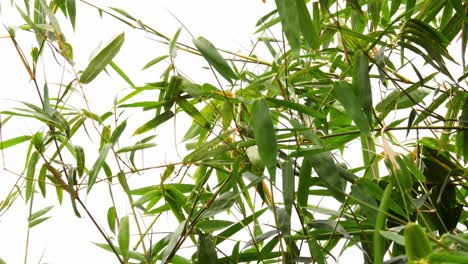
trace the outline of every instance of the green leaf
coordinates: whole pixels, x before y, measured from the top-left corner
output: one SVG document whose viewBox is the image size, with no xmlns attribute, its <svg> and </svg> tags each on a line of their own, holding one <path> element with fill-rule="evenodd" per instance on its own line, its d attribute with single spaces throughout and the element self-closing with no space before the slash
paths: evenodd
<svg viewBox="0 0 468 264">
<path fill-rule="evenodd" d="M 356 125 L 364 136 L 370 135 L 371 129 L 369 122 L 365 114 L 361 109 L 360 105 L 361 105 L 360 101 L 357 97 L 353 91 L 352 85 L 344 81 L 334 82 L 334 86 L 333 93 L 334 95 L 343 106 L 346 110 L 346 114 L 352 118 Z"/>
<path fill-rule="evenodd" d="M 125 34 L 121 33 L 115 38 L 103 49 L 92 59 L 87 67 L 83 72 L 80 78 L 80 82 L 84 84 L 89 83 L 96 78 L 101 71 L 110 63 L 117 54 L 123 44 L 125 38 Z"/>
<path fill-rule="evenodd" d="M 74 0 L 66 0 L 66 2 L 65 2 L 68 15 L 69 18 L 72 25 L 73 29 L 75 29 L 76 13 L 76 1 Z"/>
<path fill-rule="evenodd" d="M 108 143 L 102 147 L 102 148 L 99 155 L 92 168 L 89 174 L 87 190 L 88 194 L 89 193 L 96 180 L 97 176 L 103 165 L 110 149 L 111 149 L 112 145 Z"/>
<path fill-rule="evenodd" d="M 146 132 L 153 129 L 172 118 L 174 115 L 175 114 L 171 111 L 167 111 L 157 116 L 140 127 L 133 133 L 133 136 Z"/>
<path fill-rule="evenodd" d="M 198 37 L 197 39 L 193 39 L 193 43 L 210 65 L 227 80 L 231 82 L 233 78 L 237 81 L 238 77 L 233 71 L 226 61 L 221 55 L 213 44 L 206 39 L 202 37 Z"/>
<path fill-rule="evenodd" d="M 198 263 L 215 264 L 219 263 L 218 262 L 218 258 L 216 253 L 216 249 L 211 236 L 207 235 L 200 234 L 199 237 L 197 248 L 197 255 Z"/>
<path fill-rule="evenodd" d="M 333 196 L 335 198 L 339 201 L 344 201 L 345 197 L 344 193 L 346 185 L 340 176 L 339 172 L 333 159 L 331 153 L 321 153 L 309 157 L 312 165 L 323 183 Z"/>
<path fill-rule="evenodd" d="M 232 206 L 236 200 L 239 195 L 233 192 L 225 192 L 219 196 L 215 198 L 215 199 L 204 212 L 203 214 L 203 218 L 205 218 L 213 216 L 221 212 L 231 209 Z"/>
<path fill-rule="evenodd" d="M 286 213 L 287 213 L 289 218 L 291 218 L 293 200 L 294 200 L 295 183 L 295 179 L 294 172 L 291 160 L 287 159 L 283 164 L 282 169 L 283 195 L 283 199 L 285 207 Z"/>
<path fill-rule="evenodd" d="M 372 90 L 370 80 L 369 73 L 368 56 L 360 50 L 356 52 L 354 65 L 353 66 L 353 87 L 357 93 L 358 97 L 360 100 L 360 105 L 362 109 L 368 120 L 370 126 L 372 126 L 373 105 L 372 102 Z"/>
<path fill-rule="evenodd" d="M 45 217 L 43 218 L 38 218 L 29 222 L 28 224 L 28 228 L 32 228 L 37 225 L 38 225 L 43 222 L 49 219 L 51 217 Z"/>
<path fill-rule="evenodd" d="M 261 98 L 255 100 L 252 105 L 251 114 L 251 120 L 256 144 L 258 148 L 259 153 L 264 165 L 266 166 L 269 171 L 270 177 L 273 182 L 275 181 L 276 172 L 277 152 L 277 148 L 276 135 L 269 109 L 265 99 Z"/>
<path fill-rule="evenodd" d="M 113 233 L 115 233 L 115 229 L 117 216 L 115 207 L 113 205 L 111 208 L 110 206 L 107 212 L 107 219 L 108 225 L 110 229 Z"/>
<path fill-rule="evenodd" d="M 142 69 L 143 70 L 145 70 L 158 63 L 169 57 L 168 55 L 164 55 L 159 57 L 158 57 L 150 61 L 146 64 L 145 65 Z"/>
<path fill-rule="evenodd" d="M 168 258 L 171 253 L 175 248 L 179 239 L 181 236 L 185 231 L 186 220 L 185 222 L 185 220 L 181 222 L 180 223 L 176 230 L 170 235 L 170 239 L 168 244 L 162 255 L 162 257 L 161 262 L 165 264 L 168 259 Z"/>
<path fill-rule="evenodd" d="M 182 86 L 183 78 L 179 76 L 172 76 L 168 85 L 167 90 L 165 90 L 164 97 L 164 102 L 168 102 L 164 106 L 165 111 L 166 111 L 170 110 L 175 101 L 179 94 Z"/>
<path fill-rule="evenodd" d="M 435 252 L 429 255 L 428 257 L 429 263 L 447 263 L 460 264 L 464 264 L 468 263 L 468 255 L 466 252 L 462 251 L 456 252 L 458 251 L 453 251 L 449 252 Z"/>
<path fill-rule="evenodd" d="M 307 8 L 305 0 L 296 0 L 297 14 L 301 31 L 307 45 L 311 48 L 315 50 L 320 47 L 319 33 L 313 23 Z"/>
<path fill-rule="evenodd" d="M 32 195 L 34 191 L 34 185 L 35 181 L 34 178 L 36 166 L 40 157 L 38 153 L 34 151 L 31 156 L 28 162 L 27 172 L 26 179 L 26 197 L 25 201 L 28 202 Z"/>
<path fill-rule="evenodd" d="M 76 206 L 76 200 L 75 202 L 76 197 L 74 196 L 76 196 L 75 187 L 74 189 L 76 178 L 76 168 L 70 168 L 67 175 L 68 177 L 68 190 L 71 200 L 72 207 L 74 212 L 76 216 L 80 218 L 81 216 Z"/>
<path fill-rule="evenodd" d="M 397 233 L 391 231 L 387 231 L 381 230 L 379 232 L 385 239 L 393 241 L 398 244 L 402 246 L 405 246 L 405 240 L 403 236 Z"/>
<path fill-rule="evenodd" d="M 465 97 L 461 115 L 459 118 L 459 120 L 462 126 L 463 126 L 463 130 L 458 133 L 463 133 L 463 155 L 465 163 L 467 163 L 468 161 L 468 95 L 465 94 Z"/>
<path fill-rule="evenodd" d="M 154 147 L 157 146 L 155 143 L 139 143 L 132 146 L 129 146 L 121 148 L 115 153 L 118 153 L 132 152 L 134 151 L 141 150 Z"/>
<path fill-rule="evenodd" d="M 128 216 L 125 216 L 120 219 L 120 225 L 118 235 L 118 242 L 120 249 L 122 257 L 126 260 L 128 257 L 129 248 L 130 242 L 130 233 L 129 220 Z"/>
<path fill-rule="evenodd" d="M 278 12 L 281 22 L 284 33 L 287 39 L 289 44 L 294 52 L 298 52 L 300 48 L 301 25 L 299 19 L 298 9 L 296 0 L 289 1 L 279 0 L 275 0 Z"/>
<path fill-rule="evenodd" d="M 284 107 L 287 109 L 292 109 L 298 111 L 299 113 L 303 113 L 309 115 L 309 116 L 324 120 L 326 119 L 326 115 L 321 113 L 314 109 L 305 105 L 300 104 L 290 101 L 277 99 L 268 97 L 270 98 L 266 98 L 267 101 L 279 107 Z"/>
<path fill-rule="evenodd" d="M 421 226 L 417 224 L 413 223 L 408 223 L 404 229 L 405 247 L 407 256 L 409 261 L 416 261 L 423 258 L 426 258 L 432 251 L 428 238 Z"/>
<path fill-rule="evenodd" d="M 224 220 L 212 220 L 208 219 L 206 220 L 202 220 L 196 223 L 196 227 L 202 230 L 207 233 L 212 233 L 212 232 L 224 229 L 233 224 L 233 222 Z"/>
<path fill-rule="evenodd" d="M 199 112 L 197 108 L 194 107 L 191 103 L 184 99 L 178 99 L 177 102 L 178 106 L 187 114 L 193 118 L 194 122 L 195 122 L 202 127 L 209 129 L 210 125 L 210 122 Z"/>
<path fill-rule="evenodd" d="M 37 219 L 38 218 L 44 215 L 48 212 L 53 208 L 53 206 L 49 206 L 47 207 L 46 207 L 32 214 L 28 217 L 28 221 L 30 221 L 30 222 Z"/>
<path fill-rule="evenodd" d="M 111 143 L 113 147 L 115 145 L 126 127 L 127 121 L 125 120 L 118 126 L 116 128 L 113 132 L 110 138 L 109 144 L 110 143 Z"/>
<path fill-rule="evenodd" d="M 16 145 L 29 140 L 31 139 L 31 136 L 21 136 L 17 137 L 3 141 L 0 142 L 0 150 L 2 150 Z"/>
<path fill-rule="evenodd" d="M 177 54 L 176 46 L 178 37 L 179 37 L 180 33 L 182 28 L 179 28 L 172 39 L 170 41 L 168 47 L 169 45 L 169 53 L 172 58 L 175 58 Z"/>
<path fill-rule="evenodd" d="M 124 190 L 127 195 L 130 195 L 130 188 L 129 188 L 125 173 L 123 171 L 119 171 L 119 173 L 117 175 L 118 180 L 121 186 Z"/>
<path fill-rule="evenodd" d="M 82 176 L 84 172 L 85 164 L 85 156 L 83 148 L 80 146 L 74 146 L 75 153 L 76 159 L 76 166 L 79 177 L 83 177 Z"/>
</svg>

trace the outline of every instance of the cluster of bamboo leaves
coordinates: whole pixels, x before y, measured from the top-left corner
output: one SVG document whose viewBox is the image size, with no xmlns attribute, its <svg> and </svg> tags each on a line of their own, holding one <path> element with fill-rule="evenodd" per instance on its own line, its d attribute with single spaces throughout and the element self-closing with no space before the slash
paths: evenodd
<svg viewBox="0 0 468 264">
<path fill-rule="evenodd" d="M 112 7 L 102 8 L 85 1 L 65 0 L 36 0 L 13 3 L 25 24 L 9 28 L 10 38 L 40 100 L 40 104 L 22 102 L 17 108 L 1 111 L 3 129 L 7 131 L 9 118 L 33 119 L 43 123 L 36 133 L 1 140 L 1 149 L 28 143 L 26 168 L 17 184 L 8 195 L 0 198 L 0 211 L 13 210 L 18 195 L 31 204 L 40 195 L 50 197 L 49 191 L 55 189 L 59 200 L 69 199 L 76 217 L 86 217 L 102 235 L 102 241 L 95 244 L 111 253 L 119 263 L 297 263 L 332 263 L 346 250 L 357 250 L 365 263 L 468 263 L 467 205 L 468 105 L 465 52 L 468 38 L 468 1 L 460 0 L 310 0 L 276 0 L 276 9 L 261 17 L 256 25 L 255 44 L 270 53 L 266 58 L 256 57 L 254 48 L 248 55 L 219 49 L 205 37 L 194 37 L 192 43 L 180 43 L 177 37 L 188 32 L 180 30 L 172 36 L 166 36 L 124 10 Z M 61 27 L 75 27 L 77 4 L 94 7 L 102 16 L 109 16 L 133 30 L 139 30 L 167 44 L 167 53 L 149 60 L 143 68 L 165 67 L 162 77 L 146 84 L 133 80 L 113 61 L 126 41 L 124 33 L 117 36 L 101 49 L 80 73 L 63 82 L 60 90 L 52 93 L 47 82 L 39 83 L 37 62 L 49 50 L 69 63 L 63 67 L 73 69 L 73 43 L 68 43 Z M 184 135 L 182 146 L 189 151 L 178 163 L 141 165 L 135 156 L 154 152 L 160 126 L 182 115 L 188 116 L 192 123 Z M 116 100 L 114 107 L 101 114 L 75 108 L 70 98 L 79 96 L 84 86 L 91 88 L 95 78 L 106 78 L 104 70 L 121 78 L 129 92 Z M 110 197 L 116 182 L 127 195 L 131 213 L 123 216 L 118 204 L 110 204 L 106 219 L 95 219 L 83 200 L 96 185 L 108 183 Z M 195 54 L 209 66 L 218 81 L 210 83 L 195 83 L 179 72 L 174 63 L 177 51 Z M 156 184 L 137 188 L 128 183 L 128 178 L 148 170 L 160 175 Z M 125 115 L 143 113 L 153 115 L 134 131 L 129 130 Z M 52 206 L 30 212 L 29 229 L 45 221 Z M 28 33 L 38 41 L 31 51 L 26 51 L 15 37 L 19 31 Z M 98 134 L 100 144 L 75 145 L 76 134 Z M 171 215 L 179 227 L 169 230 L 158 224 L 161 215 Z M 123 137 L 135 143 L 127 146 L 120 145 Z M 89 160 L 88 155 L 98 151 L 96 160 Z M 153 100 L 138 101 L 141 95 Z M 68 21 L 56 18 L 60 12 Z"/>
</svg>

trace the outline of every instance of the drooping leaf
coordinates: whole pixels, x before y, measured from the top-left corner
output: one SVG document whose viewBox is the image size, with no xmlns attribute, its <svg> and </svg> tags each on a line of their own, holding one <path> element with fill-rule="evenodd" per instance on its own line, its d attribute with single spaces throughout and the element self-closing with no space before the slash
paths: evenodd
<svg viewBox="0 0 468 264">
<path fill-rule="evenodd" d="M 102 147 L 102 148 L 97 159 L 94 164 L 89 174 L 87 189 L 88 194 L 89 193 L 96 180 L 98 174 L 101 169 L 102 168 L 108 153 L 112 146 L 109 142 Z"/>
<path fill-rule="evenodd" d="M 255 141 L 257 145 L 259 154 L 264 164 L 267 168 L 271 177 L 272 181 L 275 181 L 277 156 L 277 150 L 276 135 L 269 109 L 265 99 L 261 98 L 253 102 L 251 111 L 252 115 L 251 119 Z"/>
<path fill-rule="evenodd" d="M 107 219 L 108 225 L 110 229 L 114 234 L 115 232 L 116 221 L 117 219 L 116 210 L 114 206 L 111 207 L 110 206 L 107 212 Z"/>
<path fill-rule="evenodd" d="M 192 40 L 197 49 L 199 50 L 202 55 L 214 69 L 224 77 L 227 81 L 232 81 L 232 79 L 237 80 L 238 78 L 234 72 L 212 43 L 203 37 L 199 37 Z"/>
<path fill-rule="evenodd" d="M 346 110 L 346 114 L 350 116 L 356 124 L 356 125 L 364 136 L 370 135 L 371 129 L 370 125 L 365 113 L 361 109 L 361 105 L 360 101 L 357 97 L 353 91 L 352 85 L 343 81 L 335 82 L 334 85 L 333 93 Z"/>
<path fill-rule="evenodd" d="M 174 36 L 170 41 L 168 47 L 169 45 L 169 53 L 172 58 L 175 58 L 177 54 L 176 46 L 178 38 L 180 34 L 182 28 L 179 28 L 176 32 Z"/>
<path fill-rule="evenodd" d="M 278 12 L 284 33 L 293 51 L 298 52 L 300 47 L 301 27 L 299 19 L 298 9 L 296 0 L 288 1 L 279 0 L 275 0 Z"/>
<path fill-rule="evenodd" d="M 85 167 L 85 156 L 84 151 L 82 147 L 76 145 L 74 147 L 76 158 L 76 166 L 79 177 L 82 177 Z"/>
<path fill-rule="evenodd" d="M 125 34 L 121 33 L 116 37 L 104 48 L 92 59 L 80 77 L 80 82 L 84 84 L 89 83 L 96 78 L 101 71 L 110 63 L 117 54 L 123 44 L 125 38 Z"/>
<path fill-rule="evenodd" d="M 32 195 L 34 191 L 35 179 L 34 180 L 36 166 L 38 162 L 40 157 L 38 153 L 35 150 L 30 157 L 28 163 L 26 179 L 26 202 L 28 202 Z"/>
<path fill-rule="evenodd" d="M 126 260 L 128 257 L 129 248 L 130 240 L 130 233 L 129 220 L 128 216 L 125 216 L 120 219 L 120 223 L 118 235 L 118 242 L 120 249 L 122 257 Z"/>
<path fill-rule="evenodd" d="M 180 221 L 179 225 L 175 231 L 170 235 L 170 239 L 168 244 L 162 255 L 162 260 L 161 258 L 162 263 L 166 263 L 166 260 L 167 262 L 169 256 L 175 248 L 179 239 L 185 230 L 186 226 L 186 222 L 185 220 L 181 222 Z"/>
<path fill-rule="evenodd" d="M 370 81 L 369 72 L 368 57 L 360 50 L 356 52 L 354 65 L 353 66 L 353 87 L 357 93 L 359 99 L 359 103 L 363 112 L 366 116 L 370 126 L 372 126 L 373 105 L 372 102 L 372 90 Z"/>
<path fill-rule="evenodd" d="M 76 1 L 74 0 L 66 0 L 66 8 L 68 15 L 69 18 L 72 25 L 73 29 L 75 29 L 76 13 Z"/>
<path fill-rule="evenodd" d="M 309 157 L 312 165 L 316 171 L 319 177 L 323 183 L 327 188 L 333 196 L 335 198 L 339 201 L 344 201 L 345 197 L 344 193 L 346 185 L 342 178 L 341 178 L 335 163 L 330 153 L 320 153 L 322 154 L 317 154 Z"/>
<path fill-rule="evenodd" d="M 218 263 L 218 258 L 216 253 L 216 249 L 211 236 L 207 235 L 200 234 L 199 237 L 197 248 L 197 258 L 199 263 L 215 264 Z"/>
<path fill-rule="evenodd" d="M 226 192 L 215 198 L 215 199 L 209 206 L 207 210 L 203 213 L 203 218 L 207 218 L 208 217 L 213 216 L 219 213 L 230 209 L 234 203 L 238 196 L 239 195 L 233 192 Z"/>
<path fill-rule="evenodd" d="M 420 225 L 413 223 L 408 223 L 405 228 L 404 233 L 404 237 L 406 253 L 409 261 L 416 261 L 423 258 L 426 258 L 432 251 L 429 241 L 426 234 Z"/>
</svg>

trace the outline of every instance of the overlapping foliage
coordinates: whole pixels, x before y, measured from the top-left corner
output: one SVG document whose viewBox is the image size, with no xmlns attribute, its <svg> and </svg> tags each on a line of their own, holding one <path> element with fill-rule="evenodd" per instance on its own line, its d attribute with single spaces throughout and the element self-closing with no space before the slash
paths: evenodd
<svg viewBox="0 0 468 264">
<path fill-rule="evenodd" d="M 103 236 L 103 242 L 96 245 L 114 254 L 119 263 L 201 263 L 278 262 L 332 263 L 345 250 L 357 250 L 365 263 L 405 263 L 468 263 L 467 213 L 468 105 L 465 53 L 468 36 L 468 2 L 455 0 L 361 0 L 335 1 L 276 0 L 276 9 L 262 17 L 257 23 L 256 46 L 271 53 L 269 59 L 257 57 L 255 48 L 247 55 L 220 50 L 205 37 L 195 37 L 192 44 L 178 42 L 181 30 L 169 38 L 120 8 L 96 8 L 101 14 L 167 43 L 169 52 L 149 61 L 143 68 L 162 67 L 161 61 L 170 62 L 161 79 L 143 85 L 126 75 L 113 60 L 125 42 L 123 33 L 103 47 L 79 75 L 64 81 L 59 90 L 51 94 L 48 82 L 40 83 L 36 64 L 48 48 L 68 61 L 66 68 L 73 69 L 73 43 L 67 43 L 61 28 L 75 25 L 76 5 L 90 3 L 73 0 L 36 0 L 16 3 L 25 24 L 9 28 L 10 37 L 37 91 L 41 104 L 22 102 L 20 107 L 2 112 L 3 121 L 12 118 L 35 119 L 43 124 L 36 133 L 2 140 L 2 149 L 29 142 L 24 177 L 2 201 L 0 210 L 14 210 L 14 198 L 20 195 L 31 204 L 41 194 L 50 198 L 49 190 L 55 188 L 60 199 L 67 192 L 76 216 L 89 218 Z M 193 121 L 184 138 L 184 147 L 190 152 L 177 163 L 143 165 L 134 158 L 142 152 L 152 153 L 158 140 L 158 127 L 184 115 Z M 106 70 L 113 69 L 130 87 L 108 112 L 98 113 L 76 109 L 71 101 Z M 98 184 L 109 184 L 110 196 L 117 181 L 128 197 L 131 215 L 122 215 L 118 204 L 110 204 L 107 219 L 95 219 L 82 200 Z M 174 62 L 177 51 L 195 53 L 208 64 L 219 82 L 194 83 L 180 74 Z M 127 178 L 144 171 L 161 175 L 154 185 L 137 188 L 128 183 Z M 20 30 L 34 35 L 38 42 L 29 53 L 14 37 Z M 74 135 L 86 133 L 99 135 L 100 145 L 76 146 Z M 151 112 L 153 116 L 135 130 L 129 131 L 127 116 Z M 179 226 L 174 230 L 166 230 L 158 224 L 160 214 L 171 214 Z M 29 229 L 42 222 L 51 207 L 30 214 Z M 125 138 L 137 143 L 122 147 L 120 143 Z M 97 150 L 100 154 L 92 161 L 87 156 Z M 59 12 L 71 23 L 55 18 Z M 155 100 L 139 101 L 139 94 Z M 104 230 L 96 221 L 109 223 Z M 181 253 L 180 249 L 190 245 L 189 252 Z M 153 235 L 159 232 L 171 232 L 166 235 Z"/>
</svg>

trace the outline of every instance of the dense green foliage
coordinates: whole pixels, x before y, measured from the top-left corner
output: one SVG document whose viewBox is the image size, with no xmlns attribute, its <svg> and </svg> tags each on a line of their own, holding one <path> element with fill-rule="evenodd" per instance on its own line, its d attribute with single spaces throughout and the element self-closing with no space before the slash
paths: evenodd
<svg viewBox="0 0 468 264">
<path fill-rule="evenodd" d="M 130 78 L 114 61 L 128 36 L 120 34 L 99 50 L 85 69 L 73 69 L 73 43 L 68 43 L 61 28 L 75 27 L 76 5 L 90 3 L 73 0 L 35 0 L 16 3 L 25 24 L 9 28 L 10 37 L 18 52 L 19 61 L 27 70 L 41 103 L 21 102 L 20 106 L 2 112 L 3 130 L 8 130 L 8 119 L 34 119 L 42 124 L 35 133 L 2 140 L 1 150 L 28 143 L 25 172 L 9 194 L 1 199 L 0 210 L 14 210 L 13 202 L 19 195 L 30 204 L 41 196 L 49 198 L 54 187 L 60 200 L 67 193 L 76 216 L 89 218 L 104 238 L 98 246 L 114 255 L 119 263 L 200 263 L 279 262 L 332 263 L 344 250 L 357 250 L 365 263 L 382 263 L 390 259 L 398 263 L 468 263 L 467 203 L 468 105 L 465 52 L 468 39 L 468 0 L 310 0 L 276 0 L 276 9 L 258 20 L 255 47 L 270 53 L 264 59 L 257 56 L 255 48 L 247 55 L 217 49 L 208 37 L 193 37 L 193 43 L 181 43 L 178 39 L 185 30 L 168 37 L 121 9 L 95 7 L 102 15 L 111 17 L 120 25 L 139 30 L 167 44 L 168 53 L 149 61 L 145 68 L 166 67 L 161 78 L 144 84 Z M 191 119 L 191 125 L 185 133 L 182 146 L 189 152 L 178 162 L 167 164 L 141 163 L 138 157 L 156 152 L 161 127 L 179 117 Z M 125 81 L 126 93 L 118 97 L 111 110 L 95 113 L 73 105 L 96 78 L 106 78 L 104 71 Z M 125 192 L 132 213 L 124 216 L 119 204 L 109 204 L 107 219 L 96 219 L 86 206 L 96 201 L 83 199 L 99 185 L 108 185 L 111 198 L 117 188 Z M 195 83 L 179 72 L 175 64 L 176 51 L 196 54 L 209 65 L 217 81 L 210 83 Z M 56 86 L 39 77 L 38 63 L 48 51 L 67 61 L 63 68 L 79 73 Z M 51 207 L 29 213 L 29 229 L 44 221 Z M 25 50 L 15 36 L 25 31 L 37 40 L 31 51 Z M 165 230 L 158 217 L 170 214 L 178 224 L 177 229 Z M 141 187 L 137 180 L 140 173 L 160 175 L 151 185 Z M 90 144 L 77 146 L 76 137 L 95 137 Z M 147 118 L 137 124 L 134 117 Z M 95 222 L 108 223 L 105 228 Z M 56 63 L 52 58 L 44 63 Z"/>
</svg>

